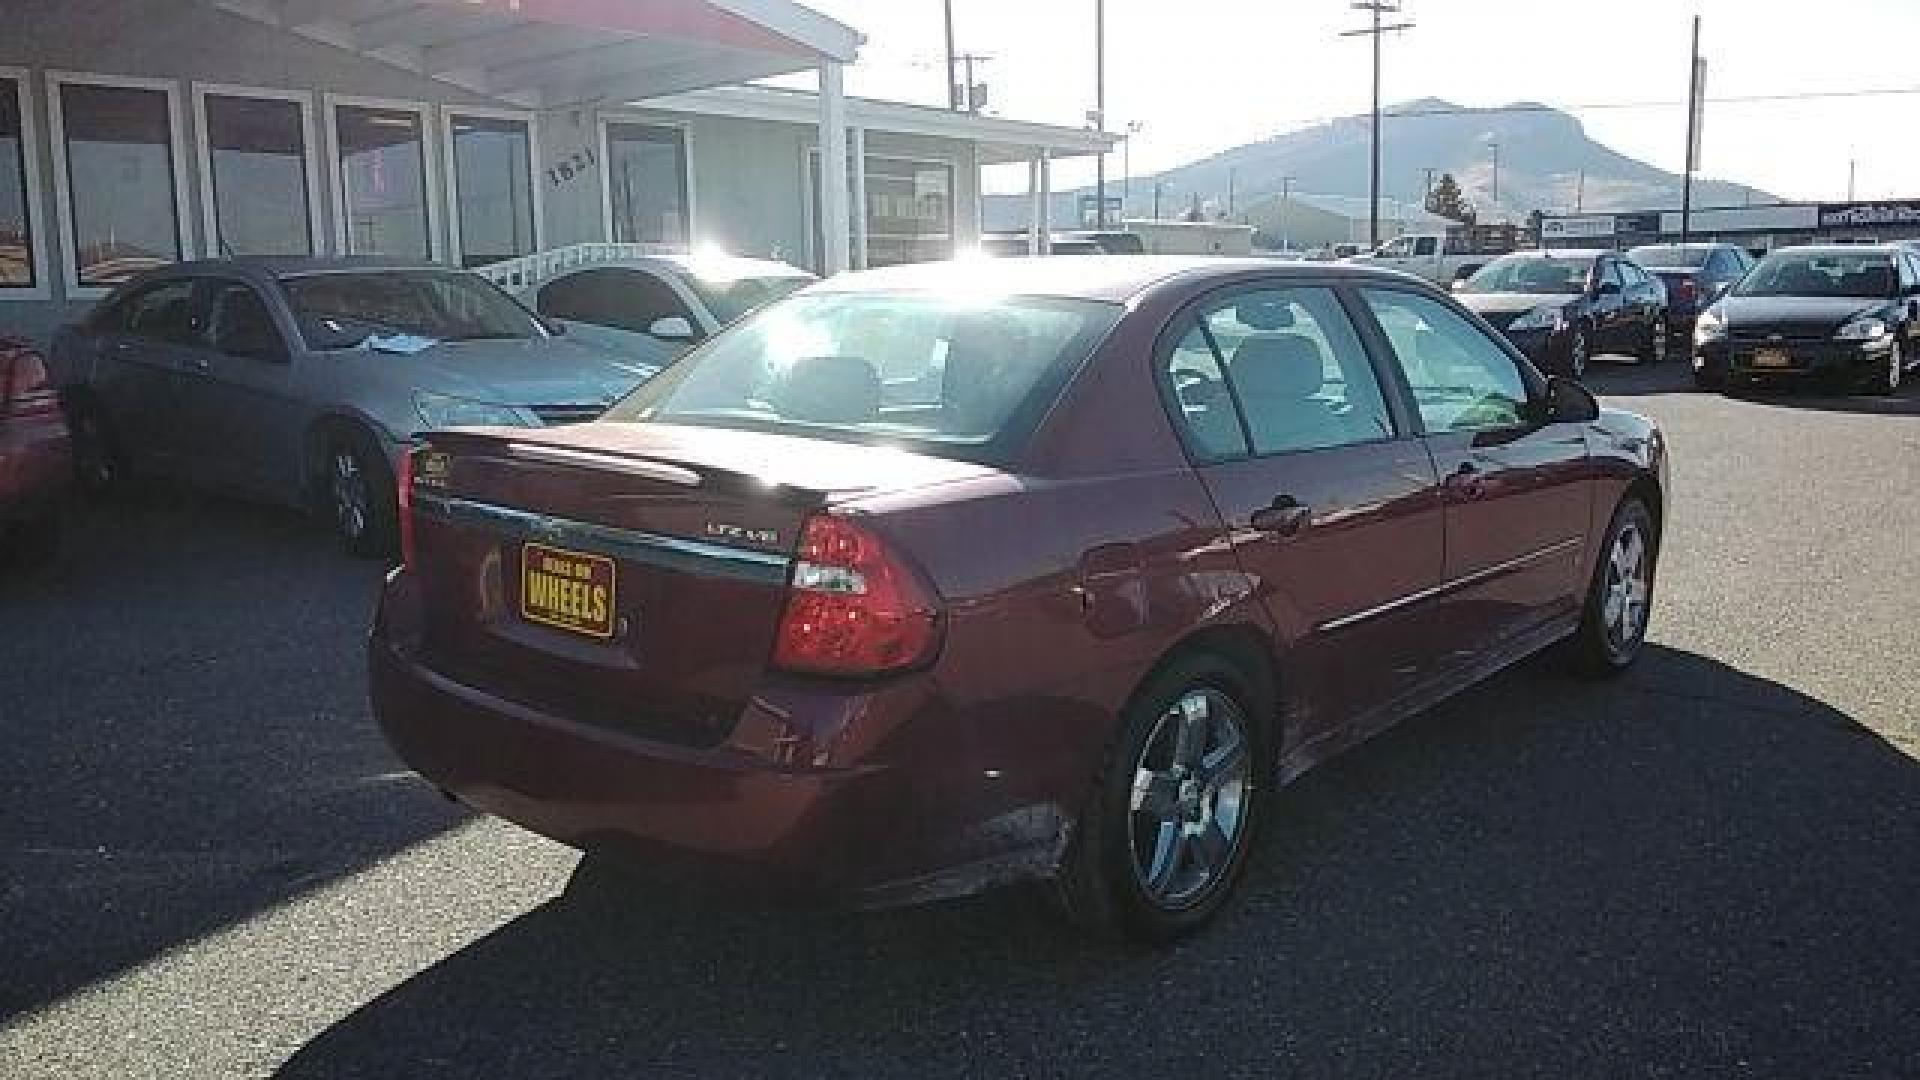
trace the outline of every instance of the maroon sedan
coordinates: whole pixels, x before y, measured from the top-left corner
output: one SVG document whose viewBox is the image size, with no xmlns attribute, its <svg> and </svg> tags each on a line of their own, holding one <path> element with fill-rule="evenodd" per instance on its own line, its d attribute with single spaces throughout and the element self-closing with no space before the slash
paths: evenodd
<svg viewBox="0 0 1920 1080">
<path fill-rule="evenodd" d="M 41 353 L 29 341 L 0 335 L 0 533 L 36 552 L 50 548 L 57 533 L 59 508 L 71 476 L 69 435 Z"/>
<path fill-rule="evenodd" d="M 867 905 L 925 899 L 1027 878 L 1047 879 L 1074 919 L 1103 930 L 1162 940 L 1202 925 L 1239 879 L 1275 783 L 1556 642 L 1590 671 L 1618 671 L 1634 661 L 1645 631 L 1664 506 L 1665 443 L 1649 420 L 1600 408 L 1576 382 L 1543 378 L 1492 329 L 1424 282 L 1364 267 L 1140 258 L 932 264 L 843 276 L 798 293 L 712 340 L 591 425 L 551 430 L 475 429 L 437 433 L 411 457 L 405 564 L 390 577 L 370 645 L 373 701 L 404 760 L 458 799 L 567 843 L 663 867 L 839 892 Z"/>
</svg>

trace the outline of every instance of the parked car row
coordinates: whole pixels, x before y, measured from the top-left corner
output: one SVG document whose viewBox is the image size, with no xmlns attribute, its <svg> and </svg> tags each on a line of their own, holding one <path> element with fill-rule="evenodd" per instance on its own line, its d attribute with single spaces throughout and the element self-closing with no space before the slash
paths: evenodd
<svg viewBox="0 0 1920 1080">
<path fill-rule="evenodd" d="M 1496 259 L 1453 286 L 1457 298 L 1504 334 L 1542 370 L 1583 378 L 1590 361 L 1600 353 L 1635 355 L 1650 363 L 1663 362 L 1668 349 L 1668 301 L 1663 283 L 1631 259 L 1607 250 L 1552 249 L 1511 253 Z"/>
</svg>

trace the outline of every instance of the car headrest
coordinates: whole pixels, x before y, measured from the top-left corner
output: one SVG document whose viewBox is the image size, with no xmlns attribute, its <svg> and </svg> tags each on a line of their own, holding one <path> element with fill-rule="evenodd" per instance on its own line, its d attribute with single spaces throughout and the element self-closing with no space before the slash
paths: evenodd
<svg viewBox="0 0 1920 1080">
<path fill-rule="evenodd" d="M 816 423 L 843 424 L 869 421 L 877 418 L 881 394 L 881 382 L 871 364 L 864 359 L 848 356 L 803 357 L 792 365 L 777 384 L 771 403 L 782 418 Z"/>
<path fill-rule="evenodd" d="M 1256 334 L 1247 338 L 1235 349 L 1230 365 L 1231 376 L 1242 397 L 1304 399 L 1320 391 L 1324 383 L 1323 358 L 1319 344 L 1302 334 Z"/>
<path fill-rule="evenodd" d="M 1271 298 L 1247 297 L 1234 304 L 1234 315 L 1238 322 L 1256 331 L 1276 331 L 1291 328 L 1296 322 L 1291 306 L 1288 302 Z"/>
</svg>

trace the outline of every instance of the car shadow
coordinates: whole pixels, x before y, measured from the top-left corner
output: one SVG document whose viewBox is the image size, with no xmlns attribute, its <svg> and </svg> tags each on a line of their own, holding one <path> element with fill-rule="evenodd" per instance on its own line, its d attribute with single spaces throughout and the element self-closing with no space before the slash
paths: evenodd
<svg viewBox="0 0 1920 1080">
<path fill-rule="evenodd" d="M 1589 368 L 1583 384 L 1602 397 L 1622 397 L 1681 394 L 1709 397 L 1716 393 L 1748 403 L 1808 412 L 1843 412 L 1870 415 L 1920 416 L 1920 375 L 1909 375 L 1909 380 L 1895 395 L 1843 394 L 1815 387 L 1730 387 L 1723 391 L 1700 391 L 1693 386 L 1689 367 L 1683 362 L 1669 362 L 1660 366 L 1598 363 Z"/>
<path fill-rule="evenodd" d="M 345 557 L 327 535 L 299 516 L 155 485 L 103 502 L 76 502 L 54 557 L 0 576 L 0 739 L 0 788 L 7 792 L 0 823 L 0 1019 L 30 1009 L 448 830 L 467 818 L 401 771 L 376 729 L 364 698 L 364 639 L 382 566 Z"/>
<path fill-rule="evenodd" d="M 872 916 L 733 910 L 579 871 L 574 887 L 365 1005 L 308 1044 L 284 1066 L 284 1076 L 916 1075 L 1123 1075 L 1149 1071 L 1328 1076 L 1916 1075 L 1920 1060 L 1913 1008 L 1920 1003 L 1920 764 L 1831 706 L 1698 655 L 1653 646 L 1630 676 L 1598 686 L 1571 681 L 1545 660 L 1526 664 L 1323 767 L 1281 793 L 1245 892 L 1207 933 L 1161 952 L 1094 945 L 1069 934 L 1014 892 Z"/>
</svg>

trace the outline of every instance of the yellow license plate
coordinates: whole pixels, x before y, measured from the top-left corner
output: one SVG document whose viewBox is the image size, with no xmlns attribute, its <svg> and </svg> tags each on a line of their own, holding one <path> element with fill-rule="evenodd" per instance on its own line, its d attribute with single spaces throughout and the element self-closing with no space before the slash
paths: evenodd
<svg viewBox="0 0 1920 1080">
<path fill-rule="evenodd" d="M 1753 361 L 1753 366 L 1764 368 L 1782 368 L 1791 367 L 1793 362 L 1790 353 L 1781 349 L 1763 349 L 1756 352 Z"/>
<path fill-rule="evenodd" d="M 598 555 L 575 552 L 534 543 L 523 544 L 520 602 L 521 614 L 527 621 L 600 639 L 610 639 L 614 632 L 616 575 L 614 560 Z"/>
</svg>

